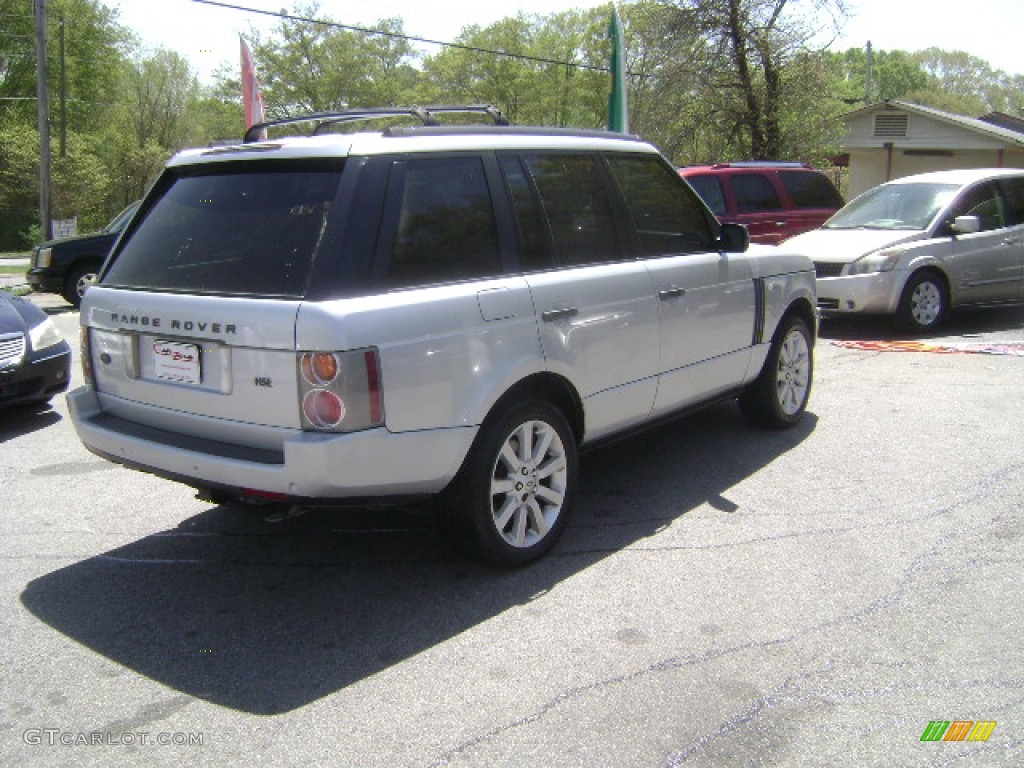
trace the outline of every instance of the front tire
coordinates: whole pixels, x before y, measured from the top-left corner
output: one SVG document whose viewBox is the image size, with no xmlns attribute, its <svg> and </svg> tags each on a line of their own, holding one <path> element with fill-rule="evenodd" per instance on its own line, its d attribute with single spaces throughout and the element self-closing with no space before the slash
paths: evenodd
<svg viewBox="0 0 1024 768">
<path fill-rule="evenodd" d="M 754 425 L 782 430 L 793 426 L 803 417 L 809 399 L 813 377 L 813 338 L 805 320 L 792 314 L 781 322 L 774 337 L 762 371 L 756 380 L 744 391 L 739 400 L 742 413 Z"/>
<path fill-rule="evenodd" d="M 949 294 L 944 281 L 937 273 L 929 271 L 915 273 L 905 286 L 897 312 L 897 322 L 905 330 L 912 332 L 926 332 L 938 327 L 948 314 Z"/>
<path fill-rule="evenodd" d="M 98 273 L 98 267 L 92 264 L 75 267 L 68 275 L 61 296 L 70 304 L 77 308 L 80 307 L 85 291 L 95 283 Z"/>
<path fill-rule="evenodd" d="M 444 499 L 438 512 L 442 529 L 455 537 L 458 542 L 486 560 L 503 565 L 521 565 L 537 560 L 549 551 L 566 527 L 571 509 L 577 477 L 577 453 L 574 435 L 562 413 L 547 402 L 536 400 L 513 405 L 485 423 L 455 483 L 454 492 Z"/>
</svg>

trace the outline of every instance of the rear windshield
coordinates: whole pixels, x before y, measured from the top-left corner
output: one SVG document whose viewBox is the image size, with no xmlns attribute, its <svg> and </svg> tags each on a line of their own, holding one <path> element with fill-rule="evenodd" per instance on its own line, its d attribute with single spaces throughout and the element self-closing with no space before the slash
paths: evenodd
<svg viewBox="0 0 1024 768">
<path fill-rule="evenodd" d="M 100 282 L 105 285 L 176 292 L 285 297 L 301 297 L 305 292 L 312 265 L 323 240 L 331 207 L 338 189 L 342 166 L 333 162 L 327 165 L 248 163 L 217 164 L 194 170 L 174 171 L 160 183 L 164 190 L 128 238 Z"/>
</svg>

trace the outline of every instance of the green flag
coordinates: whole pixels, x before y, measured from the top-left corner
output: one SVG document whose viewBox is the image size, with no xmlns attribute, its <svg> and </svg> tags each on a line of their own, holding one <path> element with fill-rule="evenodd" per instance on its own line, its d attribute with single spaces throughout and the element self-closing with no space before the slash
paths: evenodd
<svg viewBox="0 0 1024 768">
<path fill-rule="evenodd" d="M 617 9 L 613 7 L 608 35 L 612 42 L 612 51 L 610 67 L 612 80 L 608 109 L 608 130 L 614 132 L 629 133 L 625 63 L 625 53 L 621 22 Z"/>
</svg>

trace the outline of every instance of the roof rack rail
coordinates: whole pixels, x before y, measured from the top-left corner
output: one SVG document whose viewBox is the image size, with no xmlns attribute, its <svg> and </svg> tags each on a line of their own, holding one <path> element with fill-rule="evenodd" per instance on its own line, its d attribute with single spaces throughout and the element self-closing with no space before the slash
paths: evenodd
<svg viewBox="0 0 1024 768">
<path fill-rule="evenodd" d="M 711 164 L 713 168 L 725 168 L 729 167 L 738 168 L 810 168 L 812 167 L 809 163 L 800 161 L 753 160 L 746 161 L 731 161 Z"/>
<path fill-rule="evenodd" d="M 424 126 L 437 126 L 441 124 L 436 116 L 440 114 L 462 113 L 485 114 L 498 126 L 509 126 L 508 120 L 495 105 L 436 105 L 430 106 L 360 108 L 295 116 L 257 123 L 246 130 L 242 143 L 253 143 L 259 140 L 260 134 L 268 128 L 279 126 L 310 122 L 318 123 L 312 135 L 322 135 L 332 126 L 344 123 L 392 117 L 416 117 Z"/>
</svg>

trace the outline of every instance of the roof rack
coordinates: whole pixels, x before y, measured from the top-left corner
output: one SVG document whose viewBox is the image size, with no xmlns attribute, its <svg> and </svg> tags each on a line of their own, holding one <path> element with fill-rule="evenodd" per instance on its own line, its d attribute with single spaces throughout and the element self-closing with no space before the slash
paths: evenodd
<svg viewBox="0 0 1024 768">
<path fill-rule="evenodd" d="M 425 127 L 442 125 L 436 116 L 440 114 L 462 113 L 485 114 L 498 126 L 509 126 L 508 121 L 498 108 L 492 105 L 435 105 L 426 107 L 395 107 L 361 108 L 310 114 L 284 118 L 258 123 L 248 128 L 243 138 L 243 143 L 255 143 L 267 128 L 300 123 L 313 122 L 317 123 L 312 135 L 321 135 L 329 131 L 332 126 L 344 123 L 394 117 L 416 117 Z"/>
<path fill-rule="evenodd" d="M 730 167 L 737 168 L 812 168 L 809 163 L 797 161 L 752 160 L 754 161 L 736 161 L 717 163 L 712 164 L 711 168 L 726 168 Z"/>
</svg>

